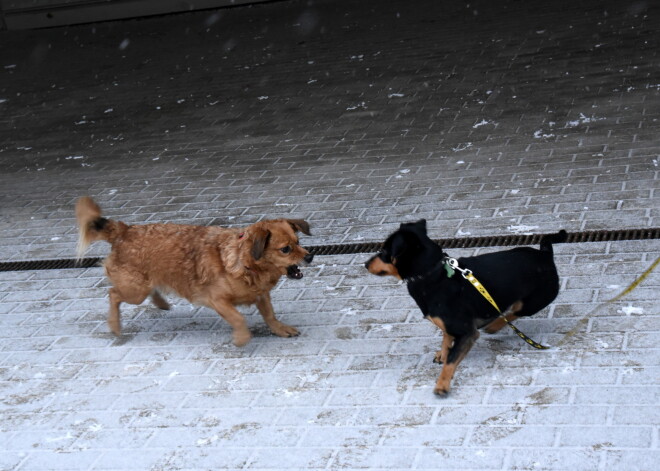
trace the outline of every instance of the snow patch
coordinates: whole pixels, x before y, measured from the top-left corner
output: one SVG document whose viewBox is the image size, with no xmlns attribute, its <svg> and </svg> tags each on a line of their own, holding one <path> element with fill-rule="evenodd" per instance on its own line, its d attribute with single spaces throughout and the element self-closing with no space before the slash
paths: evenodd
<svg viewBox="0 0 660 471">
<path fill-rule="evenodd" d="M 71 432 L 70 431 L 66 433 L 66 435 L 55 437 L 50 438 L 46 438 L 46 442 L 50 443 L 57 442 L 65 440 L 74 438 Z"/>
<path fill-rule="evenodd" d="M 475 129 L 482 126 L 490 124 L 494 124 L 493 121 L 489 120 L 482 119 L 482 120 L 474 125 L 473 126 Z"/>
<path fill-rule="evenodd" d="M 512 225 L 508 227 L 508 230 L 517 234 L 532 234 L 532 231 L 539 228 L 539 226 L 519 225 Z"/>
<path fill-rule="evenodd" d="M 640 315 L 644 313 L 644 309 L 640 307 L 633 307 L 633 306 L 629 304 L 629 305 L 624 307 L 617 311 L 626 315 L 636 314 Z"/>
<path fill-rule="evenodd" d="M 203 446 L 208 445 L 215 442 L 219 439 L 219 435 L 213 435 L 213 436 L 206 438 L 199 439 L 196 441 L 196 445 L 199 446 Z"/>
<path fill-rule="evenodd" d="M 346 110 L 349 111 L 355 110 L 360 108 L 365 109 L 367 109 L 366 104 L 365 102 L 361 102 L 356 105 L 347 107 Z"/>
<path fill-rule="evenodd" d="M 582 113 L 580 113 L 580 117 L 576 120 L 570 121 L 565 124 L 565 128 L 573 128 L 578 126 L 582 124 L 588 124 L 597 121 L 604 120 L 605 118 L 588 117 L 586 116 Z"/>
<path fill-rule="evenodd" d="M 537 139 L 541 139 L 542 138 L 546 139 L 550 138 L 555 137 L 555 135 L 550 133 L 548 134 L 543 133 L 543 131 L 542 130 L 538 130 L 534 132 L 533 137 Z"/>
<path fill-rule="evenodd" d="M 460 144 L 453 148 L 451 149 L 455 152 L 457 152 L 465 150 L 473 146 L 471 142 L 467 142 L 469 143 Z"/>
</svg>

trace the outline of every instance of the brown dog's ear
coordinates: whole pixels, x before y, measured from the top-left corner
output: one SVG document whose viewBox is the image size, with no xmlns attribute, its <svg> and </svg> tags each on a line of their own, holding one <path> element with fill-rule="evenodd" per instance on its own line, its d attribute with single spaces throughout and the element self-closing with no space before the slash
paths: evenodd
<svg viewBox="0 0 660 471">
<path fill-rule="evenodd" d="M 287 219 L 286 221 L 289 223 L 296 232 L 302 232 L 306 235 L 311 236 L 309 224 L 304 220 L 300 219 Z"/>
<path fill-rule="evenodd" d="M 259 228 L 254 231 L 251 253 L 252 257 L 256 260 L 259 260 L 263 255 L 268 244 L 271 234 L 269 230 L 263 228 Z"/>
</svg>

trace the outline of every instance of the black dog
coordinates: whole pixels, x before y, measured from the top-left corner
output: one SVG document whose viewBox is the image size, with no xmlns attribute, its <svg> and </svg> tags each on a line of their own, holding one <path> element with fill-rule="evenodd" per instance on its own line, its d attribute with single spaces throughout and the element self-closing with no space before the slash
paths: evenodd
<svg viewBox="0 0 660 471">
<path fill-rule="evenodd" d="M 495 333 L 505 325 L 504 317 L 509 321 L 524 316 L 531 316 L 550 304 L 559 293 L 559 279 L 553 259 L 552 243 L 565 242 L 567 235 L 565 231 L 542 237 L 539 250 L 527 247 L 458 259 L 458 268 L 471 270 L 502 311 L 503 315 L 467 280 L 459 272 L 452 269 L 448 255 L 427 236 L 425 219 L 414 223 L 405 223 L 385 241 L 380 252 L 366 262 L 366 267 L 371 273 L 381 276 L 390 275 L 406 281 L 409 293 L 414 299 L 424 315 L 444 332 L 441 350 L 437 353 L 434 361 L 445 365 L 433 391 L 439 395 L 447 395 L 456 368 L 479 337 L 478 329 L 485 327 L 486 332 Z"/>
</svg>

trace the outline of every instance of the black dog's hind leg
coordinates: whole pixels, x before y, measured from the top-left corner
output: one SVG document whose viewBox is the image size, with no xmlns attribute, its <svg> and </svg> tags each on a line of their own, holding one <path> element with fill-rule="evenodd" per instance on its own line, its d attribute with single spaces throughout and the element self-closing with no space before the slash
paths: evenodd
<svg viewBox="0 0 660 471">
<path fill-rule="evenodd" d="M 517 301 L 511 305 L 503 315 L 509 322 L 516 320 L 519 316 L 517 315 L 519 311 L 523 308 L 524 304 L 522 301 Z M 493 334 L 499 331 L 506 325 L 506 321 L 500 316 L 490 323 L 484 328 L 485 332 L 489 334 Z"/>
<path fill-rule="evenodd" d="M 454 341 L 453 345 L 449 350 L 448 354 L 441 373 L 437 381 L 434 390 L 434 394 L 443 396 L 447 395 L 450 389 L 453 376 L 457 367 L 472 347 L 479 337 L 479 332 L 475 329 L 472 333 L 465 335 L 454 337 Z"/>
</svg>

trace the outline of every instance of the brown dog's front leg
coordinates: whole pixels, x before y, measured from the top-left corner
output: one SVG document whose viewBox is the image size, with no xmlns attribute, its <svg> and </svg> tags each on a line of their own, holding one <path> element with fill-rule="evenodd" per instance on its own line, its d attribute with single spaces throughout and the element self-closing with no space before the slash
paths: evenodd
<svg viewBox="0 0 660 471">
<path fill-rule="evenodd" d="M 267 293 L 257 298 L 256 303 L 258 309 L 267 325 L 274 334 L 283 337 L 289 337 L 298 336 L 299 332 L 296 328 L 280 322 L 275 316 L 271 301 L 270 294 Z"/>
<path fill-rule="evenodd" d="M 475 330 L 472 334 L 465 335 L 454 338 L 454 344 L 449 351 L 441 373 L 435 385 L 434 392 L 436 395 L 445 396 L 449 393 L 451 387 L 451 383 L 457 367 L 475 343 L 479 336 L 479 332 Z"/>
<path fill-rule="evenodd" d="M 211 303 L 211 307 L 224 319 L 228 322 L 233 329 L 233 342 L 237 347 L 241 347 L 247 344 L 251 338 L 251 334 L 243 316 L 231 303 L 223 300 L 213 300 Z"/>
</svg>

